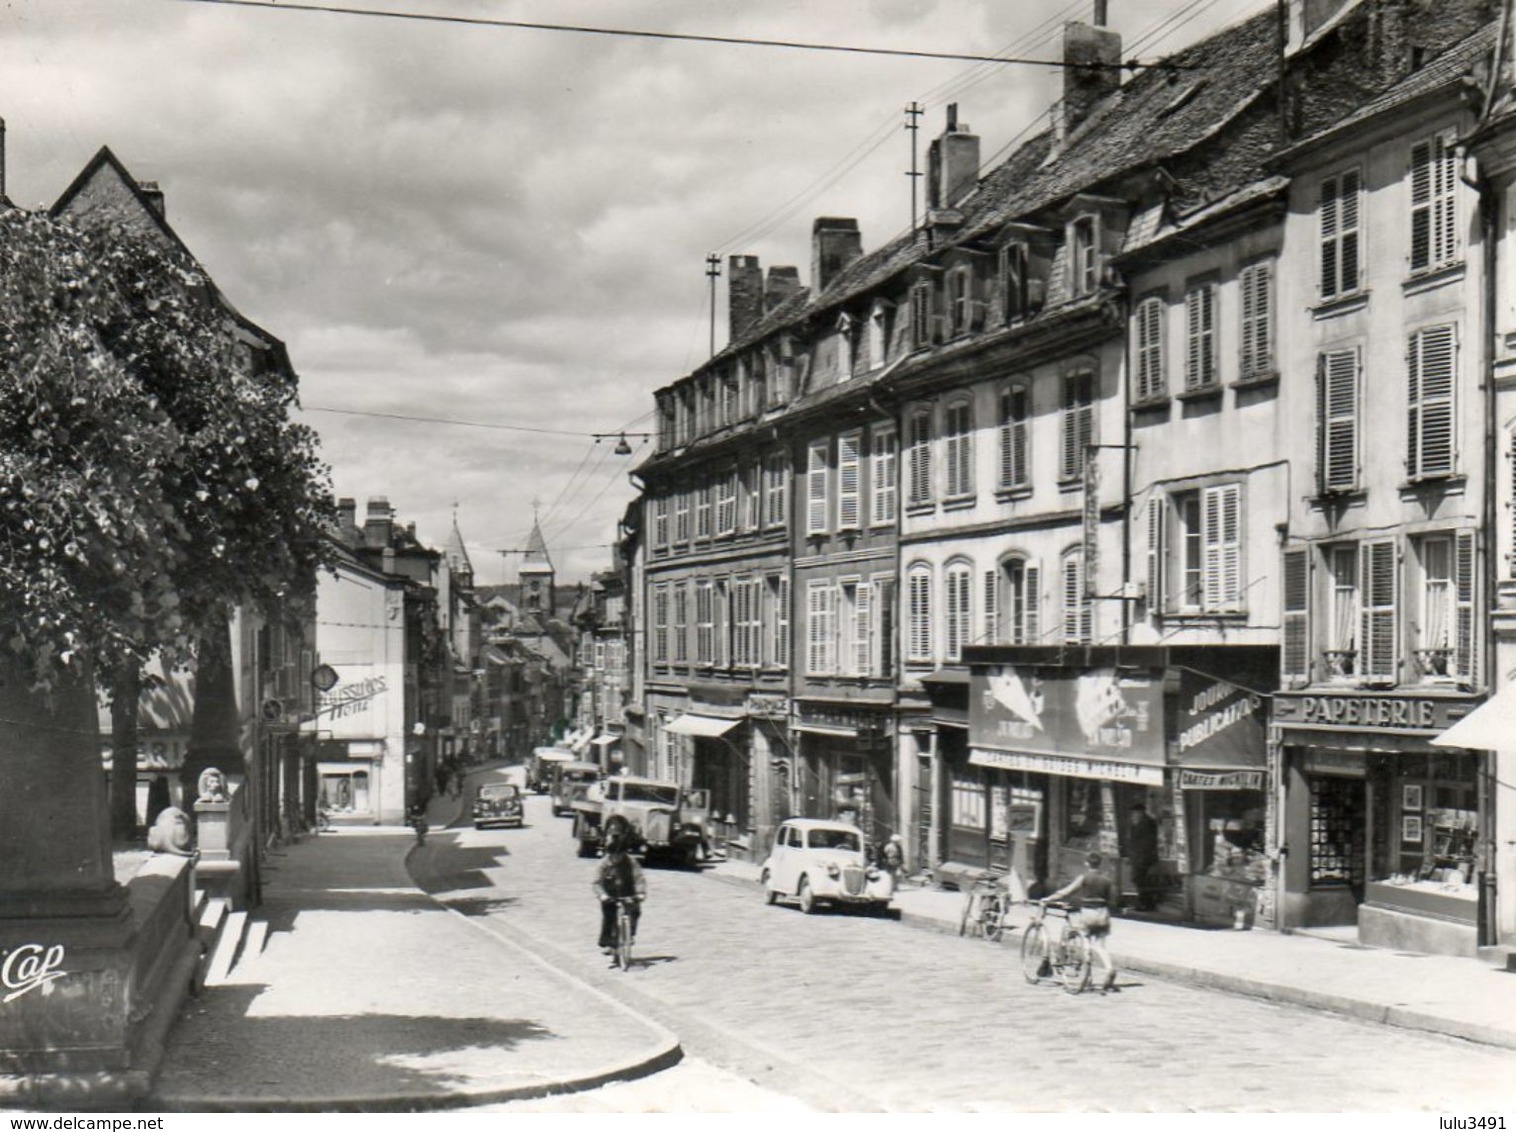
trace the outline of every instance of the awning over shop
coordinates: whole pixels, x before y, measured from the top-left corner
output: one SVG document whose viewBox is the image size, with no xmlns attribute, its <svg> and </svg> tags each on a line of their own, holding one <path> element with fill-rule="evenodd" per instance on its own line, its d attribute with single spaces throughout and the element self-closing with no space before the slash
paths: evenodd
<svg viewBox="0 0 1516 1132">
<path fill-rule="evenodd" d="M 617 734 L 603 733 L 591 740 L 593 745 L 603 748 L 620 740 L 621 736 Z"/>
<path fill-rule="evenodd" d="M 665 728 L 667 732 L 698 737 L 722 737 L 742 721 L 738 719 L 699 715 L 694 713 L 684 713 L 672 720 Z"/>
<path fill-rule="evenodd" d="M 1490 750 L 1516 750 L 1516 684 L 1507 684 L 1492 697 L 1430 741 L 1434 746 Z"/>
</svg>

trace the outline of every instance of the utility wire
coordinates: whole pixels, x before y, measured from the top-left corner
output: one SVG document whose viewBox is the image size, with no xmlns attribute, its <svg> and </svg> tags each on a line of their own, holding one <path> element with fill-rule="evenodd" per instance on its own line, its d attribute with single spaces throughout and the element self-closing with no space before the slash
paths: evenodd
<svg viewBox="0 0 1516 1132">
<path fill-rule="evenodd" d="M 952 52 L 943 52 L 731 36 L 723 36 L 497 19 L 304 3 L 290 3 L 277 0 L 175 0 L 182 3 L 380 18 L 467 26 L 546 31 L 732 46 L 748 46 L 893 57 L 1041 66 L 1089 70 L 1133 70 L 1151 67 L 1172 68 L 1172 63 L 1145 63 L 1134 59 L 1124 63 L 1086 62 L 1082 63 Z"/>
<path fill-rule="evenodd" d="M 621 429 L 603 433 L 594 433 L 498 423 L 361 410 L 309 405 L 304 405 L 300 408 L 305 411 L 423 423 L 441 424 L 488 429 L 563 436 L 591 438 L 619 433 Z"/>
</svg>

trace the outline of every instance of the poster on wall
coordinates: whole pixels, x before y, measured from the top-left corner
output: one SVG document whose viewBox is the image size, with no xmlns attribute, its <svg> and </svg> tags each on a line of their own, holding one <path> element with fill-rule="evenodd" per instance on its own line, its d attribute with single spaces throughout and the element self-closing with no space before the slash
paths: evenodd
<svg viewBox="0 0 1516 1132">
<path fill-rule="evenodd" d="M 971 677 L 970 736 L 972 746 L 1058 756 L 1081 755 L 1102 760 L 1159 767 L 1163 765 L 1162 679 L 1150 672 L 1104 668 L 1073 672 L 1007 666 L 992 667 Z"/>
<path fill-rule="evenodd" d="M 1231 682 L 1187 669 L 1181 669 L 1178 702 L 1174 715 L 1174 743 L 1178 765 L 1186 767 L 1262 770 L 1266 765 L 1265 721 L 1267 714 L 1264 697 L 1260 694 Z"/>
</svg>

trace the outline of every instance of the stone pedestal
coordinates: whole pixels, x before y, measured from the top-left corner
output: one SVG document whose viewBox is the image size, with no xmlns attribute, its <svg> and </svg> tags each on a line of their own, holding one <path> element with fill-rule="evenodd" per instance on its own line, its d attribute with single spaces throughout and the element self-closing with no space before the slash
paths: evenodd
<svg viewBox="0 0 1516 1132">
<path fill-rule="evenodd" d="M 0 664 L 0 952 L 0 1097 L 79 1109 L 115 1105 L 146 1087 L 143 1030 L 163 994 L 182 994 L 192 970 L 192 929 L 187 911 L 188 869 L 160 886 L 177 888 L 162 914 L 148 885 L 135 896 L 115 880 L 93 682 L 86 676 L 43 697 L 30 693 L 26 674 Z M 162 930 L 141 931 L 143 916 L 166 916 Z M 172 1005 L 150 1025 L 167 1026 L 178 1000 Z"/>
</svg>

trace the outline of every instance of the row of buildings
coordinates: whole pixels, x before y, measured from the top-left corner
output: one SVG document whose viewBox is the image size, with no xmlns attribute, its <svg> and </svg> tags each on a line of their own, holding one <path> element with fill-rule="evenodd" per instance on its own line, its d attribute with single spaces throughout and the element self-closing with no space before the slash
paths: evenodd
<svg viewBox="0 0 1516 1132">
<path fill-rule="evenodd" d="M 1120 37 L 1102 19 L 1065 26 L 1063 90 L 1045 130 L 987 169 L 977 136 L 952 106 L 930 150 L 926 214 L 913 231 L 869 252 L 851 219 L 815 221 L 808 286 L 797 269 L 729 258 L 730 342 L 707 363 L 656 392 L 658 435 L 622 529 L 624 608 L 586 668 L 618 666 L 622 703 L 602 702 L 596 722 L 621 734 L 627 765 L 708 789 L 733 851 L 761 855 L 776 824 L 789 814 L 856 816 L 874 841 L 900 837 L 913 869 L 1018 871 L 1028 883 L 1058 884 L 1092 848 L 1118 859 L 1124 888 L 1136 888 L 1127 815 L 1138 802 L 1159 822 L 1159 916 L 1284 927 L 1355 924 L 1365 941 L 1460 954 L 1516 936 L 1516 768 L 1487 748 L 1513 714 L 1499 693 L 1515 666 L 1516 317 L 1510 19 L 1506 4 L 1473 0 L 1289 0 L 1124 79 Z"/>
</svg>

